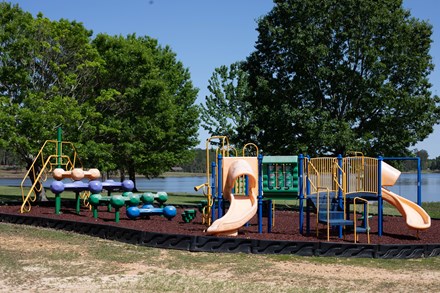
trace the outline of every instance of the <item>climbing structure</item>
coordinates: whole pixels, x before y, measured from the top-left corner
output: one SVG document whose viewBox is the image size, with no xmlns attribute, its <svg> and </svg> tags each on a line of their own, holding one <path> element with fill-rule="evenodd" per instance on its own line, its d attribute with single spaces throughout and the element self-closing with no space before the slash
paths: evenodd
<svg viewBox="0 0 440 293">
<path fill-rule="evenodd" d="M 48 140 L 44 143 L 24 177 L 21 183 L 21 192 L 23 202 L 20 211 L 22 213 L 31 211 L 31 203 L 36 201 L 38 194 L 43 191 L 43 183 L 48 179 L 48 174 L 57 168 L 62 168 L 65 170 L 71 170 L 75 168 L 82 168 L 82 164 L 75 147 L 71 142 L 61 141 L 61 129 L 58 129 L 58 140 Z M 24 185 L 28 177 L 31 181 L 31 186 L 29 189 Z"/>
</svg>

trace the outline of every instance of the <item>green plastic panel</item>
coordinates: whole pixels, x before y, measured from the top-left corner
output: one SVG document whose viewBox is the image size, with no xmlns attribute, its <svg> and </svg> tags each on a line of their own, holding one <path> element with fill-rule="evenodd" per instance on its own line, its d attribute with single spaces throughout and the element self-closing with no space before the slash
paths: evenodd
<svg viewBox="0 0 440 293">
<path fill-rule="evenodd" d="M 298 198 L 299 190 L 298 161 L 298 156 L 265 156 L 263 159 L 263 194 L 264 198 L 277 199 L 294 199 Z"/>
</svg>

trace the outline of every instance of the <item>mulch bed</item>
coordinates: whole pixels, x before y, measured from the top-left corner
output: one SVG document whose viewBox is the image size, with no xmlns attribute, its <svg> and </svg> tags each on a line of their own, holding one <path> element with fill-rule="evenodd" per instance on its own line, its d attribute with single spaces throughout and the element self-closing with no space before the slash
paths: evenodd
<svg viewBox="0 0 440 293">
<path fill-rule="evenodd" d="M 99 208 L 98 219 L 94 219 L 91 212 L 88 208 L 82 207 L 80 215 L 76 214 L 72 202 L 63 202 L 60 216 L 56 215 L 52 204 L 44 204 L 33 206 L 29 213 L 20 214 L 20 205 L 16 203 L 5 204 L 0 206 L 0 213 L 5 214 L 61 219 L 87 223 L 96 223 L 133 229 L 141 231 L 187 235 L 206 236 L 205 230 L 206 226 L 202 224 L 202 218 L 199 210 L 195 219 L 188 224 L 183 221 L 181 215 L 186 208 L 177 207 L 177 217 L 170 220 L 160 216 L 154 216 L 133 220 L 128 219 L 125 213 L 125 208 L 121 208 L 119 224 L 114 222 L 115 214 L 107 211 L 105 206 Z M 259 234 L 256 215 L 250 222 L 249 226 L 240 228 L 238 237 L 250 239 L 279 240 L 302 242 L 307 241 L 311 242 L 326 241 L 327 237 L 326 225 L 319 224 L 319 237 L 316 236 L 316 219 L 312 213 L 310 235 L 300 235 L 299 230 L 299 213 L 295 211 L 275 211 L 275 224 L 272 229 L 272 233 L 267 233 L 267 218 L 263 218 L 263 233 Z M 377 232 L 378 228 L 376 215 L 370 221 L 371 231 L 370 235 L 372 244 L 440 244 L 440 219 L 432 219 L 432 227 L 424 231 L 420 231 L 417 238 L 417 231 L 408 229 L 402 217 L 384 216 L 383 237 L 378 237 Z M 346 233 L 345 239 L 339 239 L 336 231 L 331 231 L 330 242 L 353 243 L 353 232 Z M 366 234 L 359 234 L 359 243 L 367 243 Z"/>
</svg>

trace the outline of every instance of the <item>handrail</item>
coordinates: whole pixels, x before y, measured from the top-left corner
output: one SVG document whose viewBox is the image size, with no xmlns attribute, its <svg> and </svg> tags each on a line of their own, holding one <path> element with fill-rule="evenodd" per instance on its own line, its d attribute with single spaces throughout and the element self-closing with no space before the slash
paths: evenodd
<svg viewBox="0 0 440 293">
<path fill-rule="evenodd" d="M 355 197 L 353 203 L 353 209 L 354 215 L 353 214 L 354 227 L 354 243 L 358 242 L 357 241 L 357 223 L 356 225 L 357 218 L 357 214 L 356 201 L 363 201 L 366 206 L 366 212 L 364 208 L 364 213 L 363 215 L 365 223 L 367 236 L 367 241 L 369 245 L 370 241 L 370 235 L 369 230 L 370 232 L 369 219 L 369 204 L 368 200 L 365 199 L 360 197 Z"/>
<path fill-rule="evenodd" d="M 315 192 L 318 192 L 318 186 L 320 186 L 320 175 L 318 171 L 311 161 L 308 159 L 304 160 L 307 161 L 307 171 L 308 169 L 307 176 L 306 176 L 308 181 L 313 188 L 314 188 Z M 310 178 L 310 166 L 315 173 L 316 177 L 316 185 L 314 184 Z M 305 191 L 305 193 L 307 197 L 307 193 Z M 306 188 L 305 184 L 304 187 L 305 188 Z"/>
<path fill-rule="evenodd" d="M 26 197 L 24 195 L 24 188 L 23 184 L 22 183 L 21 190 L 23 203 L 20 209 L 21 213 L 28 212 L 31 210 L 31 206 L 30 201 L 35 203 L 36 197 L 36 191 L 41 191 L 41 188 L 40 190 L 36 190 L 36 184 L 40 184 L 40 180 L 42 176 L 45 172 L 47 165 L 51 164 L 51 159 L 56 158 L 67 158 L 68 162 L 72 163 L 69 156 L 65 155 L 60 156 L 56 155 L 52 155 L 48 157 L 46 161 L 43 165 L 40 172 L 39 173 L 34 179 L 33 185 L 31 187 Z M 32 193 L 35 196 L 31 197 Z"/>
<path fill-rule="evenodd" d="M 327 192 L 327 241 L 329 241 L 330 237 L 330 191 L 328 187 L 317 187 L 317 198 L 316 202 L 317 202 L 316 222 L 316 233 L 317 239 L 319 236 L 319 208 L 320 204 L 319 195 L 319 190 L 326 190 Z"/>
<path fill-rule="evenodd" d="M 47 160 L 45 160 L 45 157 L 43 152 L 46 147 L 49 143 L 53 143 L 56 144 L 59 142 L 56 140 L 46 140 L 42 147 L 40 149 L 38 153 L 33 162 L 26 173 L 20 185 L 22 190 L 25 182 L 28 177 L 29 177 L 31 171 L 32 173 L 34 179 L 36 175 L 35 172 L 35 166 L 36 164 L 39 160 L 41 157 L 41 165 L 44 165 Z M 77 158 L 79 162 L 80 167 L 82 164 L 78 156 L 77 157 L 77 152 L 75 146 L 70 142 L 61 142 L 61 145 L 66 144 L 72 147 L 73 153 L 73 162 L 71 161 L 69 156 L 69 158 L 68 163 L 64 164 L 61 163 L 62 165 L 66 165 L 67 168 L 69 161 L 71 164 L 71 168 L 73 169 L 76 165 Z M 55 156 L 62 157 L 61 154 L 58 154 L 58 149 L 56 148 L 56 152 Z M 53 168 L 51 167 L 56 164 L 50 164 L 50 169 L 46 172 L 51 172 Z M 43 181 L 47 181 L 47 174 L 45 174 L 46 176 L 43 180 Z M 39 172 L 44 172 L 47 170 L 44 168 Z"/>
<path fill-rule="evenodd" d="M 344 170 L 339 166 L 338 161 L 337 159 L 334 159 L 333 168 L 333 179 L 334 183 L 337 188 L 336 193 L 339 197 L 338 191 L 341 190 L 343 199 L 343 209 L 345 212 L 346 208 L 346 174 Z M 342 184 L 341 186 L 340 180 L 339 171 L 342 175 Z M 346 215 L 344 211 L 344 220 L 346 220 Z"/>
<path fill-rule="evenodd" d="M 259 150 L 257 145 L 253 143 L 248 143 L 246 144 L 245 144 L 242 150 L 242 154 L 244 158 L 245 156 L 245 151 L 248 146 L 253 146 L 255 148 L 256 152 L 256 156 L 257 158 L 259 154 Z"/>
<path fill-rule="evenodd" d="M 225 153 L 224 147 L 226 146 L 227 150 L 226 150 L 229 155 L 229 141 L 227 136 L 212 136 L 206 140 L 206 183 L 198 186 L 194 187 L 197 192 L 201 188 L 203 188 L 203 193 L 207 198 L 207 206 L 203 208 L 203 215 L 202 220 L 203 224 L 207 224 L 209 226 L 211 223 L 211 210 L 213 203 L 211 186 L 210 177 L 210 158 L 209 154 L 210 150 L 209 148 L 211 141 L 215 139 L 219 139 L 222 145 L 216 149 L 216 164 L 218 164 L 217 158 L 218 156 L 218 151 L 222 149 L 222 154 L 224 157 Z"/>
</svg>

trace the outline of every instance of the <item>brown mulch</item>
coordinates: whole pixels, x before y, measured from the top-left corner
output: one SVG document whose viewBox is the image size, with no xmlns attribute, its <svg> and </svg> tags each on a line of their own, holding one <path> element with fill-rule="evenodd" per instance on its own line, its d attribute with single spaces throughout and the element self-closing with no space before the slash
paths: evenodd
<svg viewBox="0 0 440 293">
<path fill-rule="evenodd" d="M 177 216 L 171 220 L 158 216 L 133 220 L 128 219 L 125 213 L 125 208 L 121 208 L 119 224 L 114 222 L 115 214 L 107 211 L 105 206 L 99 208 L 98 219 L 94 219 L 91 212 L 88 208 L 82 207 L 80 215 L 75 214 L 75 210 L 71 204 L 63 204 L 60 215 L 56 215 L 53 206 L 33 206 L 30 212 L 21 215 L 26 216 L 34 216 L 83 222 L 97 223 L 122 227 L 144 231 L 174 234 L 195 235 L 205 235 L 206 226 L 202 224 L 202 218 L 199 210 L 195 219 L 188 224 L 183 221 L 181 215 L 185 208 L 177 208 Z M 327 241 L 326 225 L 319 224 L 319 237 L 316 236 L 316 219 L 312 213 L 310 222 L 312 227 L 309 236 L 299 234 L 299 213 L 295 211 L 275 211 L 275 224 L 272 229 L 272 233 L 267 233 L 267 218 L 263 217 L 263 233 L 258 233 L 257 216 L 252 219 L 249 226 L 240 228 L 238 237 L 252 239 L 299 241 Z M 375 215 L 370 222 L 371 231 L 370 235 L 372 244 L 440 244 L 440 220 L 432 219 L 431 228 L 419 232 L 417 238 L 417 231 L 411 230 L 407 227 L 403 218 L 395 216 L 385 216 L 383 226 L 383 236 L 379 237 L 377 233 L 378 227 L 377 218 Z M 10 204 L 0 206 L 0 213 L 20 215 L 20 205 Z M 344 240 L 338 238 L 337 231 L 331 231 L 330 242 L 340 242 L 353 243 L 353 232 L 347 232 Z M 366 234 L 360 234 L 359 243 L 367 243 Z M 305 230 L 305 218 L 304 220 L 304 232 Z"/>
</svg>

